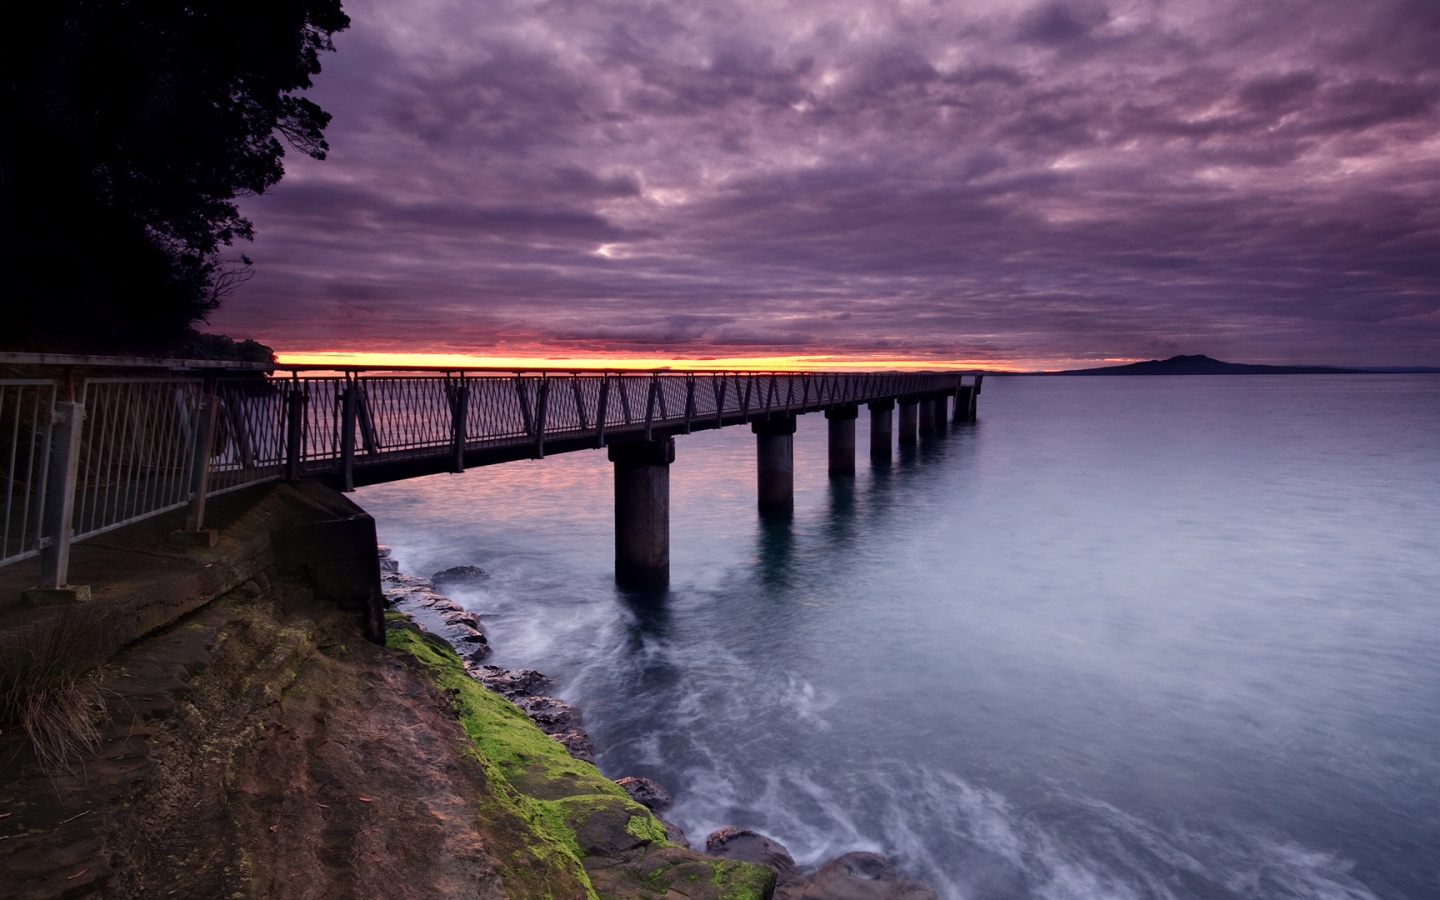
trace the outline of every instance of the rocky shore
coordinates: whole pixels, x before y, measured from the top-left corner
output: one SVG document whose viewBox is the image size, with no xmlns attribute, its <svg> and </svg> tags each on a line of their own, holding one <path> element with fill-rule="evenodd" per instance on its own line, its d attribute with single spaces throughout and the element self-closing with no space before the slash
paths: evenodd
<svg viewBox="0 0 1440 900">
<path fill-rule="evenodd" d="M 441 592 L 447 586 L 477 584 L 488 576 L 476 566 L 460 566 L 438 572 L 427 578 L 403 574 L 389 547 L 379 547 L 383 589 L 389 606 L 453 646 L 472 677 L 519 708 L 545 733 L 561 744 L 573 758 L 593 764 L 595 744 L 582 726 L 581 712 L 572 705 L 547 693 L 558 687 L 552 678 L 534 669 L 510 670 L 484 662 L 492 652 L 480 619 Z M 861 851 L 846 853 L 813 869 L 800 866 L 780 842 L 747 828 L 730 826 L 713 831 L 704 841 L 704 851 L 713 856 L 768 866 L 776 872 L 776 900 L 939 900 L 935 889 L 898 871 L 892 861 L 879 854 Z M 664 827 L 667 841 L 688 848 L 692 845 L 680 827 L 662 815 L 674 802 L 669 792 L 654 780 L 637 776 L 625 776 L 614 779 L 632 799 L 651 810 Z"/>
<path fill-rule="evenodd" d="M 27 582 L 15 575 L 0 598 L 0 693 L 41 700 L 94 726 L 94 738 L 46 761 L 19 722 L 0 720 L 0 894 L 8 900 L 149 900 L 156 897 L 282 900 L 352 897 L 499 900 L 762 900 L 774 894 L 774 870 L 677 846 L 651 811 L 543 732 L 517 706 L 483 687 L 469 671 L 484 654 L 474 618 L 439 604 L 429 610 L 437 627 L 456 628 L 471 661 L 463 662 L 448 642 L 384 605 L 372 520 L 344 496 L 320 483 L 263 485 L 217 497 L 208 515 L 221 534 L 216 546 L 170 545 L 184 511 L 117 530 L 77 548 L 73 569 L 95 587 L 91 602 L 53 609 L 29 609 L 12 602 Z M 102 689 L 96 694 L 54 694 L 52 672 L 87 673 Z"/>
</svg>

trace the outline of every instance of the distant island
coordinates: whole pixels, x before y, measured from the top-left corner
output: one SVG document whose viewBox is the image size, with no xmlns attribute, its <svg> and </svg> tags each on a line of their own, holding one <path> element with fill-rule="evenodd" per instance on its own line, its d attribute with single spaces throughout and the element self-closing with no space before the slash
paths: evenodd
<svg viewBox="0 0 1440 900">
<path fill-rule="evenodd" d="M 1153 360 L 1116 366 L 1034 373 L 1042 375 L 1093 376 L 1119 376 L 1132 375 L 1145 376 L 1168 375 L 1253 375 L 1273 374 L 1282 375 L 1317 374 L 1438 373 L 1440 369 L 1432 367 L 1379 367 L 1351 368 L 1332 366 L 1285 366 L 1230 363 L 1214 359 L 1204 355 L 1178 355 L 1165 360 Z"/>
</svg>

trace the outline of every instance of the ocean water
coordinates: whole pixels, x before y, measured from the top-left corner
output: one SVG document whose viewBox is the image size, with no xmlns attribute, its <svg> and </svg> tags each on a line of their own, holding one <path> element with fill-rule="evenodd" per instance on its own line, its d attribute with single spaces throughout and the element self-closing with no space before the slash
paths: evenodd
<svg viewBox="0 0 1440 900">
<path fill-rule="evenodd" d="M 825 419 L 802 416 L 796 440 L 796 516 L 787 523 L 762 522 L 755 513 L 754 438 L 746 427 L 680 436 L 671 473 L 672 589 L 662 598 L 631 598 L 613 587 L 611 470 L 602 452 L 578 453 L 363 489 L 356 495 L 407 572 L 423 575 L 454 564 L 482 565 L 491 579 L 454 597 L 481 615 L 500 665 L 536 667 L 561 679 L 560 695 L 582 707 L 606 774 L 653 776 L 678 796 L 670 816 L 696 841 L 723 824 L 751 826 L 780 840 L 805 864 L 857 848 L 884 852 L 952 898 L 1389 898 L 1440 898 L 1440 376 L 1248 376 L 1200 378 L 986 378 L 978 423 L 953 426 L 877 470 L 864 457 L 869 424 L 862 410 L 857 478 L 833 483 L 825 474 Z"/>
</svg>

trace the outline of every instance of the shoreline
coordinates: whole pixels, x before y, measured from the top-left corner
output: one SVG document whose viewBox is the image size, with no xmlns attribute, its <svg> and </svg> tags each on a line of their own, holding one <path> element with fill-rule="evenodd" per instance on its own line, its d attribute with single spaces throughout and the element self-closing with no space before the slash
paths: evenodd
<svg viewBox="0 0 1440 900">
<path fill-rule="evenodd" d="M 402 613 L 415 624 L 447 642 L 459 656 L 469 676 L 513 704 L 577 760 L 594 765 L 594 742 L 582 725 L 583 712 L 572 704 L 542 692 L 556 688 L 557 680 L 535 669 L 508 669 L 483 662 L 493 652 L 479 615 L 465 608 L 441 591 L 442 584 L 479 584 L 489 576 L 477 566 L 455 566 L 427 577 L 403 573 L 390 547 L 378 545 L 382 587 L 387 608 Z M 813 867 L 798 865 L 786 847 L 777 840 L 743 826 L 724 826 L 705 837 L 703 851 L 709 855 L 770 866 L 777 874 L 776 900 L 824 900 L 831 897 L 862 898 L 869 900 L 940 900 L 937 889 L 898 870 L 888 857 L 868 851 L 849 851 Z M 637 802 L 649 809 L 664 827 L 667 840 L 687 849 L 692 846 L 682 827 L 661 815 L 674 802 L 669 790 L 648 777 L 599 773 L 622 787 Z"/>
</svg>

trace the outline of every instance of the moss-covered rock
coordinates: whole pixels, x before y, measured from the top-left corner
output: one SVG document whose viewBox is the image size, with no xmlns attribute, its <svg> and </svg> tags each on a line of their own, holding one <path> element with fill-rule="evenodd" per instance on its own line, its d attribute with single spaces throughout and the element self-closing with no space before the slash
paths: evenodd
<svg viewBox="0 0 1440 900">
<path fill-rule="evenodd" d="M 697 900 L 763 900 L 773 893 L 775 873 L 766 867 L 711 857 L 667 843 L 663 826 L 653 814 L 591 765 L 572 758 L 558 742 L 538 729 L 521 710 L 471 677 L 452 648 L 441 639 L 417 629 L 401 616 L 391 613 L 387 644 L 415 663 L 450 702 L 488 779 L 489 795 L 480 799 L 481 829 L 492 843 L 512 898 L 578 896 L 601 898 L 685 896 Z"/>
</svg>

